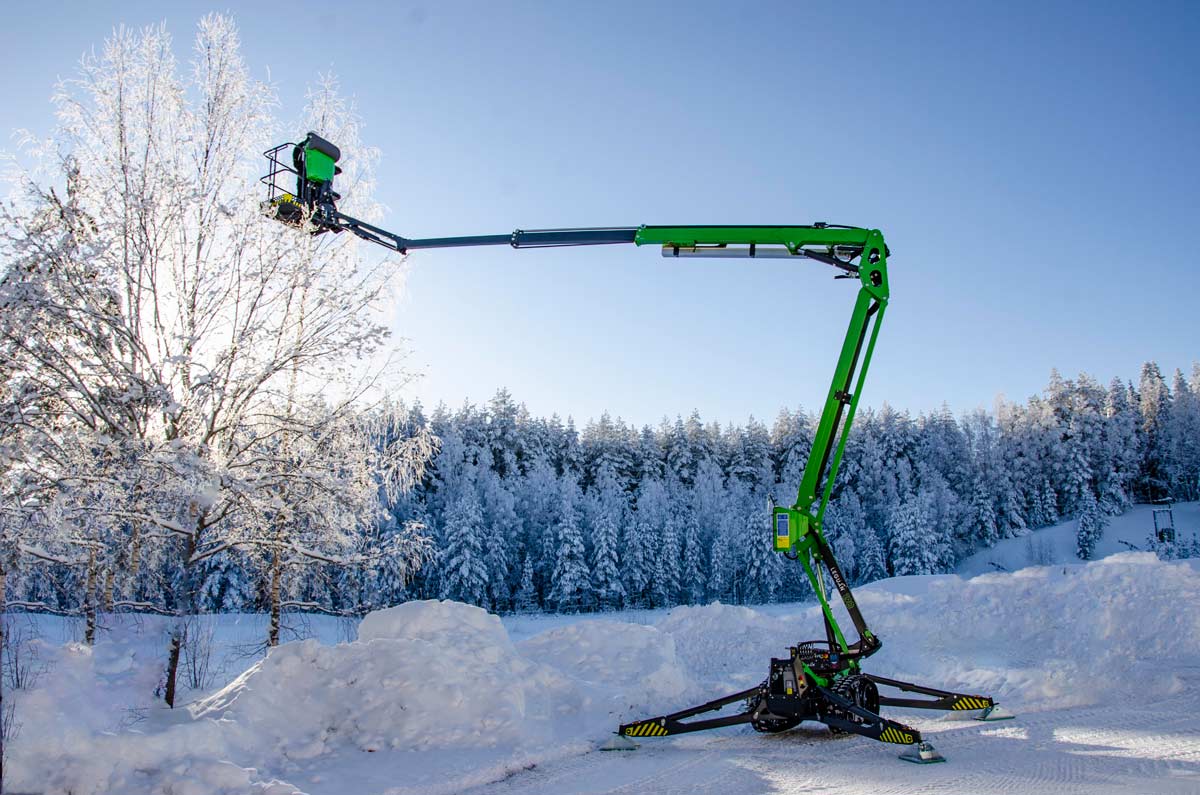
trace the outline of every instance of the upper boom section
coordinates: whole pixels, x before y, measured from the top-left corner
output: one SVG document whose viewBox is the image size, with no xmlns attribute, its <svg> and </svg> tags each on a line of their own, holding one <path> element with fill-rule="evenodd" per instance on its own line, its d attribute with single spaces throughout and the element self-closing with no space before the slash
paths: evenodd
<svg viewBox="0 0 1200 795">
<path fill-rule="evenodd" d="M 300 143 L 284 143 L 265 152 L 271 169 L 262 180 L 269 188 L 264 208 L 280 221 L 309 229 L 314 233 L 349 231 L 362 238 L 401 253 L 422 249 L 508 245 L 514 248 L 527 248 L 622 244 L 661 245 L 665 257 L 729 257 L 770 258 L 805 257 L 827 263 L 843 271 L 845 276 L 860 275 L 860 265 L 856 262 L 877 238 L 880 251 L 887 252 L 876 230 L 826 224 L 765 226 L 656 226 L 518 230 L 508 234 L 423 238 L 407 238 L 344 214 L 336 208 L 341 196 L 332 189 L 335 176 L 342 170 L 336 165 L 342 154 L 337 146 L 311 131 Z M 887 289 L 885 272 L 881 280 L 870 285 L 884 297 Z"/>
</svg>

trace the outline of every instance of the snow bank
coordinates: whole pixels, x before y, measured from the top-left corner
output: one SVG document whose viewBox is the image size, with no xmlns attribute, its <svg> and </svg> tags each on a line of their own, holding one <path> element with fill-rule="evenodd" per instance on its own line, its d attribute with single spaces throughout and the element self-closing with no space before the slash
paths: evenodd
<svg viewBox="0 0 1200 795">
<path fill-rule="evenodd" d="M 679 657 L 691 676 L 703 686 L 738 690 L 755 685 L 766 677 L 770 657 L 784 656 L 789 646 L 809 637 L 805 622 L 769 616 L 748 607 L 727 605 L 718 602 L 705 606 L 688 606 L 674 608 L 655 626 L 674 640 Z"/>
<path fill-rule="evenodd" d="M 157 654 L 164 646 L 155 632 L 148 646 L 129 633 L 114 633 L 113 637 L 93 647 L 71 642 L 58 647 L 36 642 L 22 650 L 27 664 L 43 673 L 33 687 L 5 694 L 15 700 L 18 734 L 6 752 L 12 764 L 7 765 L 5 782 L 10 791 L 83 794 L 161 792 L 167 782 L 173 795 L 287 795 L 297 790 L 230 762 L 228 740 L 216 724 L 188 722 L 186 711 L 173 715 L 155 707 L 154 692 L 162 673 L 162 660 Z"/>
<path fill-rule="evenodd" d="M 244 730 L 261 757 L 254 762 L 263 766 L 278 758 L 305 759 L 344 749 L 358 750 L 505 747 L 518 748 L 553 741 L 560 716 L 578 713 L 583 703 L 575 684 L 556 670 L 518 654 L 498 618 L 481 609 L 457 602 L 412 602 L 366 617 L 357 642 L 329 647 L 312 640 L 283 645 L 216 694 L 193 707 L 194 717 L 220 719 Z"/>
<path fill-rule="evenodd" d="M 598 620 L 585 620 L 568 626 L 549 630 L 519 644 L 520 651 L 530 658 L 539 660 L 580 681 L 583 691 L 592 703 L 611 705 L 604 711 L 614 725 L 627 721 L 634 712 L 658 709 L 672 703 L 687 690 L 688 679 L 676 657 L 675 642 L 671 636 L 652 627 Z"/>
<path fill-rule="evenodd" d="M 872 629 L 883 638 L 884 648 L 868 662 L 873 672 L 990 694 L 1007 705 L 1029 710 L 1106 703 L 1118 698 L 1170 694 L 1182 686 L 1175 670 L 1200 663 L 1200 580 L 1191 564 L 1160 562 L 1153 554 L 1129 552 L 1084 565 L 1036 567 L 1009 574 L 987 574 L 968 580 L 951 577 L 886 579 L 855 593 Z"/>
<path fill-rule="evenodd" d="M 398 606 L 373 612 L 363 619 L 358 628 L 358 639 L 364 642 L 378 639 L 399 640 L 422 640 L 434 643 L 444 643 L 447 637 L 461 637 L 476 645 L 506 647 L 510 646 L 508 634 L 499 617 L 480 608 L 446 600 L 410 601 Z"/>
<path fill-rule="evenodd" d="M 162 660 L 158 639 L 143 652 L 108 638 L 92 649 L 69 645 L 54 647 L 55 667 L 34 689 L 17 693 L 22 733 L 11 747 L 11 788 L 49 793 L 156 792 L 215 795 L 293 792 L 287 780 L 306 793 L 452 793 L 567 754 L 584 752 L 624 719 L 659 713 L 754 684 L 766 675 L 768 658 L 785 654 L 789 644 L 823 635 L 819 609 L 813 605 L 775 606 L 762 610 L 718 604 L 640 614 L 655 625 L 579 618 L 514 644 L 500 619 L 465 604 L 432 601 L 410 603 L 367 616 L 355 642 L 325 646 L 314 640 L 285 644 L 190 710 L 153 710 L 133 721 L 122 705 L 149 705 Z M 1185 686 L 1174 671 L 1200 665 L 1200 578 L 1190 562 L 1164 563 L 1147 553 L 1127 553 L 1085 565 L 1044 567 L 964 579 L 954 575 L 896 578 L 860 589 L 856 594 L 869 623 L 885 643 L 867 670 L 919 682 L 993 695 L 1018 712 L 1170 694 Z M 928 713 L 911 717 L 918 724 L 938 718 Z"/>
</svg>

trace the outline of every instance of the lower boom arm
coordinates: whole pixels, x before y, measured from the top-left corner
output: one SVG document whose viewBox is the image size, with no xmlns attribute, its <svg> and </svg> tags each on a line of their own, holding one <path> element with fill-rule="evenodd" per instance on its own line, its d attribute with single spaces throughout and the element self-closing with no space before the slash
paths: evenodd
<svg viewBox="0 0 1200 795">
<path fill-rule="evenodd" d="M 789 508 L 773 506 L 774 548 L 787 556 L 799 558 L 821 603 L 830 647 L 852 657 L 866 657 L 879 648 L 881 642 L 870 632 L 822 531 L 823 520 L 861 393 L 890 293 L 887 272 L 888 248 L 877 230 L 863 230 L 859 270 L 860 288 L 799 488 L 796 503 Z M 827 570 L 859 634 L 859 640 L 853 645 L 847 644 L 829 606 L 822 573 L 823 568 Z"/>
</svg>

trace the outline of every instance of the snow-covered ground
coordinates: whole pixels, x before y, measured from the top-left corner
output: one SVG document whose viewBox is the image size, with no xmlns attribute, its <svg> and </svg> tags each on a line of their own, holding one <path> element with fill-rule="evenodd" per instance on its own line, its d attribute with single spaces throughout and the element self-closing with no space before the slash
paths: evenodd
<svg viewBox="0 0 1200 795">
<path fill-rule="evenodd" d="M 157 707 L 152 694 L 162 670 L 162 623 L 153 619 L 115 619 L 92 650 L 71 643 L 75 627 L 58 619 L 37 618 L 42 640 L 24 644 L 25 662 L 44 671 L 32 686 L 14 693 L 21 730 L 11 747 L 6 782 L 11 792 L 217 795 L 221 793 L 433 795 L 439 793 L 767 792 L 1200 793 L 1200 562 L 1161 562 L 1151 554 L 1126 551 L 1092 563 L 1066 563 L 965 577 L 949 575 L 887 579 L 856 591 L 864 613 L 885 645 L 868 666 L 875 673 L 996 696 L 1018 719 L 982 724 L 936 713 L 889 712 L 922 729 L 950 761 L 946 765 L 914 766 L 896 760 L 897 748 L 856 737 L 835 737 L 808 723 L 784 735 L 762 736 L 745 727 L 650 741 L 633 753 L 599 753 L 594 747 L 622 721 L 672 710 L 757 683 L 790 643 L 821 635 L 819 611 L 811 604 L 785 604 L 753 609 L 716 604 L 663 611 L 631 611 L 595 617 L 534 616 L 500 619 L 476 608 L 449 602 L 410 603 L 368 616 L 351 643 L 352 626 L 336 619 L 314 619 L 304 631 L 316 637 L 284 644 L 256 662 L 254 645 L 265 635 L 261 617 L 222 616 L 212 621 L 214 684 L 174 712 Z"/>
<path fill-rule="evenodd" d="M 957 569 L 958 574 L 968 576 L 999 571 L 1013 571 L 1030 566 L 1080 562 L 1076 552 L 1077 521 L 1069 521 L 1036 531 L 1024 537 L 1002 540 L 994 546 L 980 551 L 961 561 Z M 1098 559 L 1133 549 L 1146 550 L 1154 528 L 1153 508 L 1149 505 L 1136 505 L 1121 515 L 1107 518 L 1108 524 L 1094 550 L 1093 558 Z M 1200 531 L 1200 502 L 1175 503 L 1173 512 L 1178 541 L 1192 542 Z"/>
</svg>

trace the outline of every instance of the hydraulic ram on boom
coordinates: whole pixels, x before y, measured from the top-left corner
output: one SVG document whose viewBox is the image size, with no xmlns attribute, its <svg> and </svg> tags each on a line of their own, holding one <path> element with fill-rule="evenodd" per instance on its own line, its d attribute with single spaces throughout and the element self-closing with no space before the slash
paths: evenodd
<svg viewBox="0 0 1200 795">
<path fill-rule="evenodd" d="M 826 639 L 798 642 L 785 658 L 772 659 L 767 678 L 760 685 L 686 710 L 621 725 L 605 750 L 637 747 L 628 737 L 658 737 L 745 723 L 762 732 L 782 732 L 808 720 L 824 723 L 835 733 L 850 732 L 892 744 L 914 746 L 900 758 L 919 763 L 944 761 L 915 728 L 878 715 L 881 706 L 980 712 L 979 720 L 1002 720 L 991 697 L 956 693 L 863 673 L 859 662 L 879 649 L 882 642 L 870 631 L 821 528 L 890 295 L 887 267 L 890 252 L 879 230 L 826 224 L 766 226 L 653 226 L 518 230 L 509 234 L 409 239 L 339 212 L 333 184 L 341 154 L 335 145 L 311 131 L 300 143 L 283 143 L 265 153 L 271 168 L 262 181 L 269 187 L 264 210 L 277 219 L 315 234 L 347 232 L 400 253 L 426 249 L 505 245 L 516 249 L 624 244 L 660 246 L 664 257 L 805 258 L 836 268 L 836 279 L 856 279 L 860 286 L 794 505 L 769 507 L 774 550 L 801 564 L 815 592 L 823 614 Z M 848 643 L 834 613 L 825 583 L 828 574 L 857 632 L 857 639 Z M 741 711 L 717 717 L 692 718 L 740 703 Z M 924 698 L 880 694 L 880 685 Z"/>
</svg>

